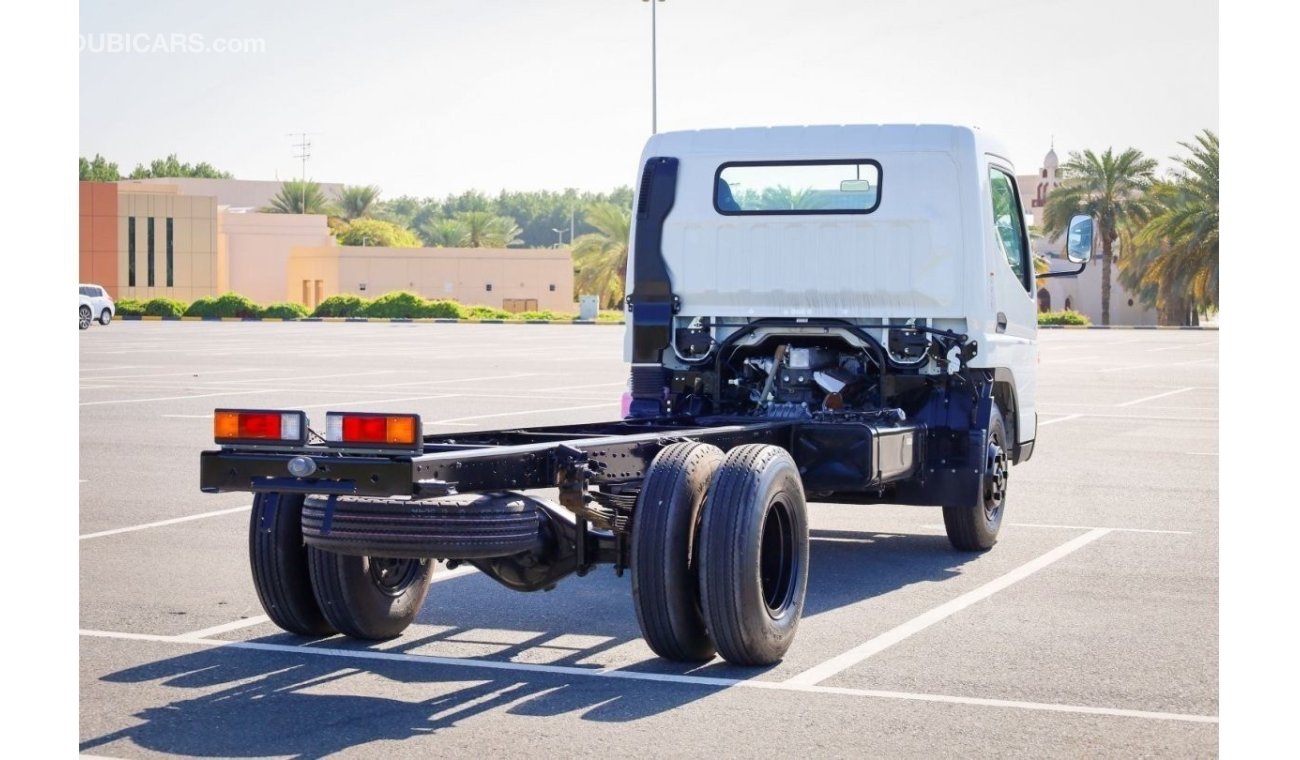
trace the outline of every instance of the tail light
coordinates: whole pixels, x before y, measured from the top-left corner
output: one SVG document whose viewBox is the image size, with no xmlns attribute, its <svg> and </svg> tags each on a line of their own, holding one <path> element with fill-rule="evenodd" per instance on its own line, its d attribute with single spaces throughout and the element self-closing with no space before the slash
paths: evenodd
<svg viewBox="0 0 1300 760">
<path fill-rule="evenodd" d="M 300 411 L 216 409 L 214 415 L 214 439 L 219 444 L 305 444 L 307 436 L 306 414 Z"/>
<path fill-rule="evenodd" d="M 367 448 L 405 449 L 422 450 L 423 440 L 419 415 L 395 415 L 368 413 L 327 412 L 325 439 L 328 445 Z"/>
</svg>

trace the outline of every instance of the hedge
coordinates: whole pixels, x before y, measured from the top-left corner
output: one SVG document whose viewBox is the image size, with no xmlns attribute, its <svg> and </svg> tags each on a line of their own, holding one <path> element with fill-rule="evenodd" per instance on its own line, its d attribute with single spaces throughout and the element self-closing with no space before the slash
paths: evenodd
<svg viewBox="0 0 1300 760">
<path fill-rule="evenodd" d="M 287 320 L 294 320 L 306 318 L 309 313 L 305 306 L 301 304 L 289 302 L 283 302 L 269 305 L 260 310 L 260 316 L 264 318 L 275 318 Z"/>
<path fill-rule="evenodd" d="M 155 298 L 147 301 L 125 298 L 116 302 L 117 314 L 125 317 L 146 316 L 216 318 L 268 318 L 295 320 L 311 317 L 322 318 L 425 319 L 453 319 L 570 322 L 576 318 L 573 314 L 544 310 L 513 313 L 485 305 L 465 306 L 450 300 L 427 300 L 415 293 L 404 291 L 393 291 L 370 300 L 351 294 L 334 295 L 324 300 L 311 312 L 301 304 L 289 302 L 276 303 L 261 307 L 246 297 L 236 293 L 228 293 L 218 297 L 202 297 L 189 304 L 169 298 Z M 624 321 L 623 311 L 606 310 L 599 313 L 597 321 L 604 323 Z"/>
<path fill-rule="evenodd" d="M 179 318 L 186 312 L 186 306 L 183 302 L 173 299 L 158 297 L 145 302 L 142 315 L 149 316 Z"/>
<path fill-rule="evenodd" d="M 329 297 L 319 303 L 312 313 L 312 317 L 361 317 L 369 302 L 365 299 L 351 294 L 342 294 Z"/>
<path fill-rule="evenodd" d="M 1090 319 L 1085 315 L 1076 311 L 1070 310 L 1050 312 L 1042 312 L 1038 314 L 1038 325 L 1056 325 L 1087 326 L 1091 325 Z"/>
<path fill-rule="evenodd" d="M 144 313 L 145 303 L 135 299 L 122 299 L 115 302 L 115 314 L 122 316 L 142 316 Z"/>
</svg>

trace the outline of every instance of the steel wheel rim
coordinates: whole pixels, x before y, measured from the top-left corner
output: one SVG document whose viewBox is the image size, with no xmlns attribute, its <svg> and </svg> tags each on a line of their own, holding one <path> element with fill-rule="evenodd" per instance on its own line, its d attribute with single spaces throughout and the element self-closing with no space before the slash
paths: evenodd
<svg viewBox="0 0 1300 760">
<path fill-rule="evenodd" d="M 986 520 L 992 523 L 998 518 L 1005 498 L 1009 476 L 1009 467 L 1006 453 L 1001 444 L 1000 436 L 995 434 L 990 436 L 987 452 L 986 470 L 984 494 L 984 508 Z"/>
<path fill-rule="evenodd" d="M 794 524 L 788 505 L 778 499 L 771 505 L 765 517 L 760 538 L 759 575 L 760 587 L 765 607 L 772 617 L 779 617 L 789 605 L 794 596 L 795 565 L 797 561 L 795 554 Z"/>
<path fill-rule="evenodd" d="M 395 597 L 400 595 L 408 589 L 415 581 L 425 560 L 373 557 L 368 557 L 368 562 L 371 579 L 377 589 L 386 595 Z"/>
</svg>

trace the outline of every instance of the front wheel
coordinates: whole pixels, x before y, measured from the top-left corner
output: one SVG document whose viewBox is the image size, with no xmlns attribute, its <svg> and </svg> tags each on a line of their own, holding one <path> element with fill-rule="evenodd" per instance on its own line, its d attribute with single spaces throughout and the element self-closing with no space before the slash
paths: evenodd
<svg viewBox="0 0 1300 760">
<path fill-rule="evenodd" d="M 101 313 L 99 319 L 100 324 L 106 326 L 110 324 L 112 318 L 112 314 L 109 309 L 105 308 Z"/>
<path fill-rule="evenodd" d="M 90 308 L 86 306 L 81 306 L 79 310 L 79 330 L 85 330 L 90 327 L 92 320 L 92 314 Z"/>
<path fill-rule="evenodd" d="M 710 483 L 699 533 L 701 601 L 708 630 L 721 656 L 735 665 L 770 665 L 780 660 L 793 642 L 804 605 L 809 567 L 809 536 L 805 497 L 797 466 L 787 451 L 776 446 L 753 444 L 736 447 L 727 454 Z"/>
<path fill-rule="evenodd" d="M 430 559 L 398 559 L 337 554 L 308 546 L 308 559 L 315 596 L 326 619 L 341 633 L 354 638 L 369 640 L 382 640 L 399 636 L 416 617 L 427 595 L 434 566 Z"/>
<path fill-rule="evenodd" d="M 996 543 L 1004 511 L 1010 468 L 1009 449 L 1002 412 L 994 401 L 985 446 L 984 476 L 982 480 L 980 502 L 974 505 L 956 506 L 944 505 L 943 512 L 946 533 L 953 547 L 963 551 L 986 551 Z"/>
</svg>

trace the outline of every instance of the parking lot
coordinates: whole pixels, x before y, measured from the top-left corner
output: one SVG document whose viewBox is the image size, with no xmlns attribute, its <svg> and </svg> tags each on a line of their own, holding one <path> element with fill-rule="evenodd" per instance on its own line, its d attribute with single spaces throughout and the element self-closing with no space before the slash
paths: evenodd
<svg viewBox="0 0 1300 760">
<path fill-rule="evenodd" d="M 200 494 L 197 454 L 210 443 L 212 407 L 303 408 L 313 418 L 335 408 L 420 413 L 427 433 L 614 419 L 626 376 L 619 326 L 444 324 L 117 322 L 80 333 L 80 749 L 98 756 L 534 755 L 567 756 L 625 752 L 662 755 L 962 756 L 1213 755 L 1218 741 L 1218 333 L 1213 331 L 1041 331 L 1038 433 L 1033 460 L 1013 470 L 1001 541 L 987 554 L 962 554 L 949 548 L 938 508 L 812 504 L 812 563 L 804 620 L 785 660 L 766 670 L 737 668 L 718 660 L 696 667 L 657 660 L 639 637 L 628 579 L 605 567 L 547 593 L 514 594 L 472 569 L 438 570 L 420 618 L 402 637 L 382 643 L 298 639 L 270 625 L 258 604 L 247 566 L 249 494 Z"/>
</svg>

